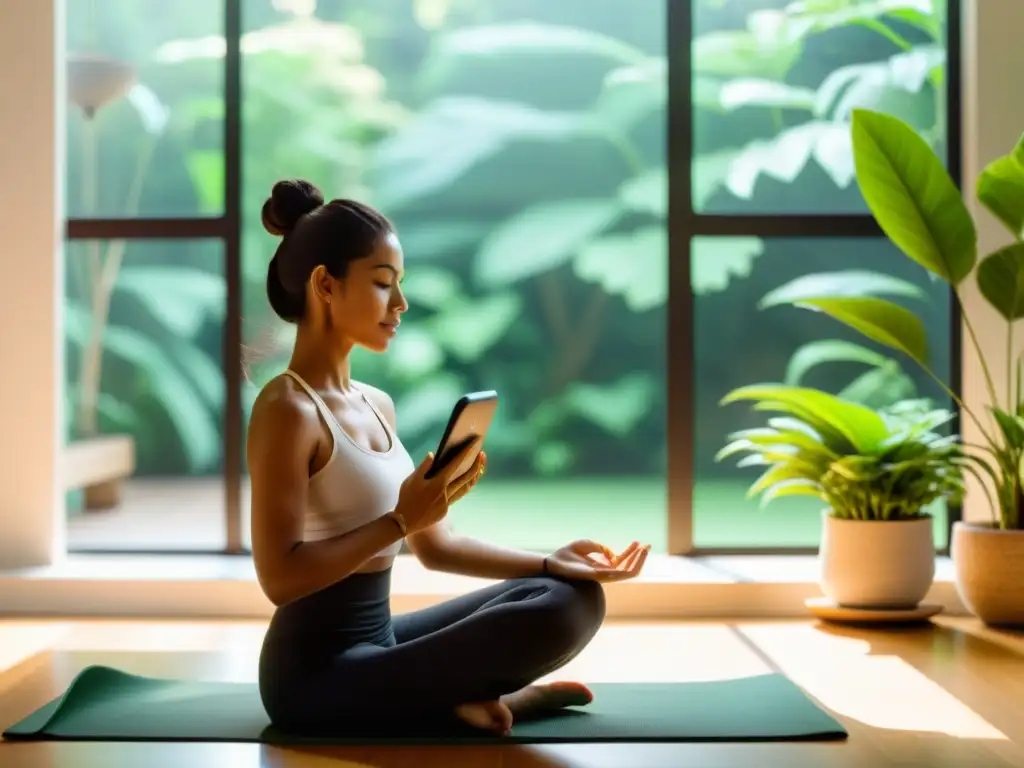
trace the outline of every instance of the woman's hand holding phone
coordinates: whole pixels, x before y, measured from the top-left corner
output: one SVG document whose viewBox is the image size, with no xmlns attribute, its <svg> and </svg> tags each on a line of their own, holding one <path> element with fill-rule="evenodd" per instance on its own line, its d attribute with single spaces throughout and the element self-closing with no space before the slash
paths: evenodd
<svg viewBox="0 0 1024 768">
<path fill-rule="evenodd" d="M 453 480 L 448 487 L 449 505 L 453 504 L 469 493 L 476 485 L 485 472 L 487 460 L 485 452 L 481 451 L 469 470 Z"/>
<path fill-rule="evenodd" d="M 474 471 L 464 473 L 461 477 L 454 477 L 462 460 L 477 444 L 479 438 L 474 438 L 461 448 L 454 461 L 449 462 L 446 467 L 432 477 L 426 477 L 434 462 L 434 453 L 428 454 L 418 467 L 402 484 L 395 512 L 404 522 L 407 535 L 428 528 L 444 519 L 450 505 L 455 499 L 456 493 L 460 499 L 475 483 Z M 473 467 L 479 463 L 479 458 Z"/>
</svg>

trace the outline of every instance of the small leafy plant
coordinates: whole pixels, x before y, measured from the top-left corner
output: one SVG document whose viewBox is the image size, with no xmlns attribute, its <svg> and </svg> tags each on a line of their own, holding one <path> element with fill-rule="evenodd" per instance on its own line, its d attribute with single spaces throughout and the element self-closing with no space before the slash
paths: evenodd
<svg viewBox="0 0 1024 768">
<path fill-rule="evenodd" d="M 966 333 L 980 360 L 989 401 L 984 415 L 969 408 L 929 367 L 926 329 L 916 314 L 873 291 L 870 286 L 826 274 L 808 276 L 775 290 L 771 304 L 785 304 L 824 313 L 874 341 L 907 355 L 935 380 L 979 430 L 983 443 L 967 445 L 972 460 L 963 467 L 979 480 L 1001 529 L 1022 529 L 1022 464 L 1024 453 L 1024 360 L 1014 350 L 1014 325 L 1024 314 L 1024 137 L 1009 154 L 993 161 L 979 176 L 976 186 L 977 199 L 1007 228 L 1014 241 L 979 260 L 977 228 L 961 194 L 942 163 L 922 137 L 900 119 L 867 110 L 854 111 L 852 133 L 857 180 L 870 211 L 888 238 L 908 257 L 951 286 L 961 309 Z M 997 389 L 969 312 L 964 307 L 962 293 L 972 275 L 982 297 L 1006 321 L 1005 352 L 1006 375 L 1001 393 Z"/>
<path fill-rule="evenodd" d="M 749 497 L 761 495 L 762 506 L 782 496 L 807 495 L 822 499 L 834 517 L 855 520 L 894 521 L 927 517 L 929 505 L 940 499 L 960 500 L 964 491 L 962 466 L 966 459 L 955 435 L 942 435 L 935 430 L 952 420 L 954 414 L 944 409 L 929 409 L 926 401 L 904 401 L 880 412 L 815 389 L 768 384 L 740 387 L 726 395 L 721 404 L 752 400 L 755 410 L 784 414 L 768 419 L 767 427 L 744 430 L 730 435 L 731 442 L 715 457 L 718 461 L 743 453 L 738 466 L 764 466 L 766 470 L 747 492 Z"/>
</svg>

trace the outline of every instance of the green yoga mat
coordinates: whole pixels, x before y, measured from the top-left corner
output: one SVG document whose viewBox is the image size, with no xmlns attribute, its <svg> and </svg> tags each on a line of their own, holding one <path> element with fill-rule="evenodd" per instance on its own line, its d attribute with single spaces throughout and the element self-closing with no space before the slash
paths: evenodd
<svg viewBox="0 0 1024 768">
<path fill-rule="evenodd" d="M 64 694 L 3 732 L 7 740 L 200 741 L 253 742 L 286 745 L 308 744 L 493 743 L 500 738 L 476 733 L 444 734 L 391 734 L 384 736 L 349 734 L 328 738 L 295 737 L 271 727 L 254 683 L 169 680 L 131 675 L 104 665 L 84 668 Z M 569 709 L 549 717 L 517 723 L 504 743 L 730 741 L 827 740 L 846 738 L 843 727 L 811 701 L 795 684 L 782 675 L 769 674 L 727 681 L 672 684 L 592 684 L 595 700 L 585 707 Z"/>
</svg>

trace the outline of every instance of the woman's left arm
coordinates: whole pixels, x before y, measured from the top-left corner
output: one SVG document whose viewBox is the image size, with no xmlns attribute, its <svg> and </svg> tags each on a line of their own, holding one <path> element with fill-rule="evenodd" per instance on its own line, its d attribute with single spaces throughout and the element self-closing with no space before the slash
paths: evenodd
<svg viewBox="0 0 1024 768">
<path fill-rule="evenodd" d="M 642 568 L 650 547 L 640 547 L 636 541 L 622 553 L 616 554 L 606 546 L 587 540 L 573 542 L 548 556 L 532 552 L 502 547 L 455 533 L 447 521 L 443 520 L 429 528 L 407 536 L 406 544 L 421 563 L 430 570 L 498 580 L 540 575 L 546 572 L 566 577 L 605 580 L 619 580 L 636 576 Z M 473 467 L 465 474 L 473 476 L 466 482 L 456 481 L 457 495 L 449 501 L 452 505 L 472 490 L 486 466 L 486 454 L 482 451 Z M 395 409 L 390 397 L 378 389 L 363 385 L 393 429 L 397 433 Z M 594 556 L 602 557 L 605 561 L 593 560 Z"/>
<path fill-rule="evenodd" d="M 456 534 L 446 520 L 407 537 L 406 541 L 410 549 L 425 567 L 431 570 L 490 579 L 507 579 L 540 575 L 544 572 L 544 555 L 497 546 L 469 537 Z"/>
</svg>

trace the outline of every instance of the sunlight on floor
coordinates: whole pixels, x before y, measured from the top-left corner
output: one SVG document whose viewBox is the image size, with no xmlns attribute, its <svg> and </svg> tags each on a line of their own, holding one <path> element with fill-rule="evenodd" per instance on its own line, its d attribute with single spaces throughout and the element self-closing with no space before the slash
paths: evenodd
<svg viewBox="0 0 1024 768">
<path fill-rule="evenodd" d="M 65 624 L 43 621 L 10 621 L 0 620 L 0 673 L 7 671 L 33 655 L 54 646 L 68 630 Z"/>
<path fill-rule="evenodd" d="M 796 683 L 822 704 L 841 715 L 852 718 L 876 728 L 944 734 L 958 738 L 1006 740 L 1006 736 L 942 687 L 902 659 L 889 655 L 873 655 L 870 641 L 832 635 L 812 626 L 796 624 L 753 625 L 738 626 L 739 631 L 756 645 Z"/>
<path fill-rule="evenodd" d="M 687 625 L 652 623 L 626 626 L 606 625 L 578 658 L 545 679 L 577 679 L 587 682 L 702 682 L 743 678 L 771 673 L 770 667 L 747 647 L 732 631 L 720 625 Z"/>
</svg>

